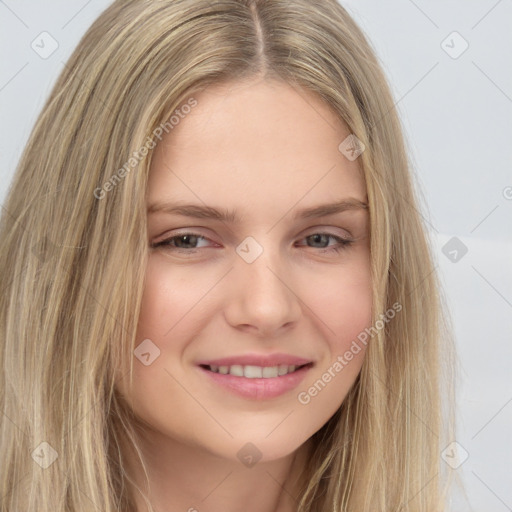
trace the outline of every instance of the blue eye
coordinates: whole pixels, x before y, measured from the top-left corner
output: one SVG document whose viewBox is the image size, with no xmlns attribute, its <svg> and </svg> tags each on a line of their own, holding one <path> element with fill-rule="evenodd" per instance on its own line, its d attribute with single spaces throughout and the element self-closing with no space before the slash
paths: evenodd
<svg viewBox="0 0 512 512">
<path fill-rule="evenodd" d="M 352 244 L 353 240 L 348 239 L 344 238 L 328 233 L 316 233 L 309 235 L 304 239 L 313 239 L 317 241 L 321 239 L 328 242 L 329 239 L 335 239 L 338 243 L 337 245 L 329 247 L 322 247 L 319 249 L 324 249 L 320 252 L 326 252 L 333 251 L 338 252 L 346 248 Z"/>
<path fill-rule="evenodd" d="M 200 235 L 192 233 L 184 233 L 169 238 L 160 242 L 153 244 L 153 247 L 158 247 L 163 246 L 171 248 L 182 249 L 186 250 L 189 249 L 195 249 L 199 248 L 194 244 L 197 244 L 198 240 L 207 240 L 206 238 Z M 188 247 L 189 243 L 193 245 L 193 247 Z"/>
<path fill-rule="evenodd" d="M 153 248 L 162 247 L 174 251 L 189 253 L 194 253 L 198 249 L 202 248 L 197 245 L 199 241 L 208 241 L 208 239 L 196 233 L 188 232 L 173 236 L 151 245 Z M 318 243 L 322 245 L 322 247 L 311 247 L 320 249 L 320 252 L 328 252 L 333 251 L 338 252 L 346 248 L 352 244 L 353 240 L 348 239 L 328 233 L 315 233 L 303 238 L 303 240 L 313 240 L 313 243 Z M 325 246 L 325 242 L 329 244 L 329 239 L 333 239 L 337 241 L 337 245 L 331 246 Z"/>
</svg>

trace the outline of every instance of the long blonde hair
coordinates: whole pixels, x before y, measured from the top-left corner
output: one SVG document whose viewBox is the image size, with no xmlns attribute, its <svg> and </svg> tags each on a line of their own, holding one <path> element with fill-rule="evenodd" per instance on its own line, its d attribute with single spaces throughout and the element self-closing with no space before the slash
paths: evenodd
<svg viewBox="0 0 512 512">
<path fill-rule="evenodd" d="M 124 442 L 128 440 L 139 454 L 131 414 L 121 402 L 114 386 L 117 370 L 131 368 L 147 258 L 145 193 L 152 152 L 139 156 L 158 131 L 173 129 L 168 119 L 197 92 L 213 84 L 258 76 L 278 79 L 313 92 L 325 101 L 366 147 L 360 157 L 369 200 L 374 323 L 396 302 L 402 311 L 371 337 L 361 373 L 338 412 L 313 437 L 315 450 L 304 474 L 304 488 L 297 498 L 299 511 L 388 512 L 394 511 L 431 512 L 443 510 L 448 480 L 440 453 L 453 437 L 453 379 L 449 372 L 454 360 L 453 347 L 443 314 L 443 304 L 398 115 L 383 72 L 372 47 L 345 9 L 334 0 L 159 0 L 117 0 L 94 22 L 68 61 L 38 119 L 19 164 L 2 215 L 0 228 L 2 292 L 0 299 L 1 365 L 0 414 L 0 511 L 134 511 L 132 482 L 125 470 Z"/>
</svg>

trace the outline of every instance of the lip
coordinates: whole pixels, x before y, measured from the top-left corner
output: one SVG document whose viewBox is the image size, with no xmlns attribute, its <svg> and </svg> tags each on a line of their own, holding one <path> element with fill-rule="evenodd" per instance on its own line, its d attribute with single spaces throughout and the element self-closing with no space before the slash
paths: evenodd
<svg viewBox="0 0 512 512">
<path fill-rule="evenodd" d="M 200 361 L 196 364 L 212 366 L 211 365 L 223 366 L 242 365 L 242 366 L 249 365 L 268 367 L 283 365 L 291 365 L 300 366 L 314 362 L 311 360 L 282 353 L 265 355 L 263 354 L 247 354 L 216 359 Z"/>
<path fill-rule="evenodd" d="M 278 397 L 296 388 L 303 380 L 314 364 L 311 360 L 285 354 L 263 355 L 250 355 L 235 356 L 200 362 L 197 367 L 210 382 L 244 398 L 260 401 Z M 236 376 L 229 374 L 222 374 L 213 372 L 204 367 L 211 365 L 223 366 L 242 365 L 252 365 L 265 367 L 276 366 L 281 364 L 304 366 L 289 374 L 270 378 L 249 378 Z"/>
</svg>

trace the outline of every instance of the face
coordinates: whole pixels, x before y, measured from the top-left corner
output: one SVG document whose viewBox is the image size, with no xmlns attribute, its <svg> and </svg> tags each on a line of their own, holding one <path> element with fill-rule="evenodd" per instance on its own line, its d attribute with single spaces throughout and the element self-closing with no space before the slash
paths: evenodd
<svg viewBox="0 0 512 512">
<path fill-rule="evenodd" d="M 274 81 L 254 81 L 218 85 L 193 96 L 198 103 L 171 129 L 154 151 L 147 198 L 149 259 L 136 343 L 139 356 L 134 361 L 134 386 L 130 391 L 124 381 L 119 385 L 134 411 L 161 437 L 235 461 L 252 442 L 262 460 L 272 460 L 291 454 L 327 422 L 340 406 L 361 369 L 366 346 L 351 350 L 358 334 L 371 324 L 371 293 L 368 211 L 360 205 L 368 200 L 358 161 L 348 160 L 337 147 L 351 133 L 314 94 Z"/>
</svg>

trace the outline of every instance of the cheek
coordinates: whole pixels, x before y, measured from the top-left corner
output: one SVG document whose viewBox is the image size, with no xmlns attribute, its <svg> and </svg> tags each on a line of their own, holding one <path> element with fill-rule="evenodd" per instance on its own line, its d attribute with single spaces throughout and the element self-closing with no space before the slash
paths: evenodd
<svg viewBox="0 0 512 512">
<path fill-rule="evenodd" d="M 134 387 L 131 394 L 132 398 L 140 404 L 144 403 L 144 397 L 158 397 L 162 390 L 168 389 L 172 379 L 165 370 L 173 371 L 169 361 L 178 361 L 182 355 L 186 338 L 183 333 L 191 327 L 187 323 L 187 314 L 201 296 L 201 291 L 190 282 L 183 282 L 178 273 L 172 266 L 163 264 L 159 259 L 152 256 L 148 265 L 145 284 L 136 333 L 133 367 L 134 371 Z"/>
<path fill-rule="evenodd" d="M 331 333 L 330 339 L 331 354 L 332 358 L 336 357 L 348 350 L 355 339 L 371 325 L 372 315 L 372 291 L 370 281 L 366 282 L 360 282 L 351 286 L 347 286 L 344 292 L 339 292 L 333 291 L 332 300 L 324 305 L 328 312 L 329 321 L 335 334 Z"/>
<path fill-rule="evenodd" d="M 309 285 L 308 299 L 317 318 L 316 327 L 323 331 L 326 349 L 321 359 L 298 391 L 296 397 L 303 414 L 315 420 L 304 424 L 305 430 L 304 435 L 310 435 L 330 418 L 340 406 L 357 378 L 363 363 L 367 345 L 364 341 L 365 331 L 371 326 L 372 314 L 372 289 L 369 265 L 360 264 L 339 267 L 335 273 L 332 269 L 324 276 L 317 276 L 315 288 Z"/>
<path fill-rule="evenodd" d="M 196 316 L 201 307 L 200 303 L 201 299 L 211 286 L 210 282 L 205 282 L 204 278 L 200 279 L 195 273 L 185 272 L 178 266 L 170 264 L 162 255 L 155 254 L 151 256 L 148 265 L 144 290 L 138 324 L 137 335 L 137 341 L 153 337 L 161 343 L 169 345 L 169 340 L 173 339 L 173 348 L 180 339 L 176 334 L 187 322 L 190 315 Z"/>
<path fill-rule="evenodd" d="M 151 331 L 160 333 L 160 336 L 173 325 L 171 315 L 175 316 L 177 301 L 173 296 L 172 290 L 179 290 L 180 286 L 173 277 L 172 267 L 170 266 L 166 269 L 154 256 L 150 256 L 147 268 L 145 286 L 142 299 L 141 309 L 139 317 L 139 327 L 140 335 Z"/>
<path fill-rule="evenodd" d="M 303 285 L 303 290 L 307 291 L 307 300 L 319 321 L 318 325 L 323 331 L 329 346 L 331 358 L 335 357 L 340 353 L 345 352 L 353 340 L 363 331 L 370 326 L 372 318 L 372 303 L 373 295 L 368 256 L 358 254 L 356 261 L 348 261 L 346 265 L 340 265 L 326 270 L 322 275 L 316 275 L 314 281 Z"/>
<path fill-rule="evenodd" d="M 135 414 L 159 432 L 171 433 L 179 438 L 186 438 L 190 433 L 187 429 L 190 425 L 204 421 L 204 411 L 196 407 L 181 384 L 187 381 L 180 367 L 180 362 L 195 329 L 200 330 L 201 326 L 197 320 L 201 317 L 200 301 L 209 288 L 203 280 L 194 282 L 194 276 L 184 272 L 178 267 L 170 265 L 163 257 L 156 255 L 151 257 L 147 268 L 145 285 L 138 322 L 135 344 L 135 350 L 141 358 L 134 356 L 133 367 L 133 385 L 131 389 L 126 376 L 118 382 L 118 388 L 124 396 Z M 189 421 L 188 427 L 175 415 L 176 410 L 182 411 Z M 147 348 L 138 351 L 138 347 L 143 345 Z M 146 364 L 143 362 L 147 353 Z"/>
</svg>

